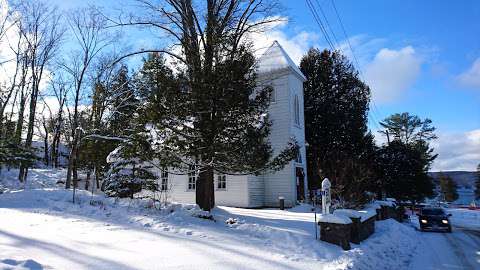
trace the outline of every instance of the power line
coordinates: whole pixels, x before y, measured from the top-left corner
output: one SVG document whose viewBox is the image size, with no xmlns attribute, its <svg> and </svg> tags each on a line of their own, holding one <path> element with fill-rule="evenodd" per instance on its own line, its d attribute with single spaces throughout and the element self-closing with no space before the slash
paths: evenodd
<svg viewBox="0 0 480 270">
<path fill-rule="evenodd" d="M 322 15 L 325 20 L 325 22 L 330 31 L 331 32 L 334 39 L 336 43 L 336 45 L 335 47 L 339 50 L 341 50 L 340 45 L 340 43 L 337 38 L 334 31 L 329 22 L 328 18 L 325 13 L 319 2 L 319 0 L 315 0 L 320 11 Z"/>
<path fill-rule="evenodd" d="M 362 73 L 360 67 L 359 62 L 356 56 L 347 33 L 338 11 L 335 4 L 334 0 L 331 0 L 331 2 L 338 20 L 342 29 L 343 33 L 345 37 L 350 50 L 354 59 L 355 63 L 357 66 L 360 73 Z"/>
<path fill-rule="evenodd" d="M 327 43 L 333 52 L 335 50 L 335 46 L 333 44 L 325 27 L 316 10 L 314 5 L 312 4 L 310 0 L 306 0 L 306 2 L 314 18 L 314 19 L 321 30 Z"/>
<path fill-rule="evenodd" d="M 335 33 L 332 28 L 325 13 L 318 0 L 315 1 L 323 17 L 324 21 L 323 21 L 318 12 L 317 9 L 311 0 L 306 0 L 307 5 L 311 12 L 313 16 L 315 21 L 319 27 L 322 32 L 325 39 L 332 52 L 336 50 L 342 52 L 342 50 L 339 44 L 340 44 Z M 334 9 L 336 16 L 339 22 L 344 35 L 358 71 L 360 76 L 363 81 L 365 81 L 363 73 L 360 66 L 359 62 L 349 38 L 346 30 L 337 8 L 333 0 L 331 0 L 332 5 Z M 380 131 L 379 121 L 377 120 L 382 118 L 378 115 L 380 115 L 379 110 L 373 100 L 370 101 L 372 105 L 368 115 L 371 119 L 375 127 Z M 332 37 L 330 35 L 328 30 L 330 30 Z"/>
<path fill-rule="evenodd" d="M 331 2 L 337 18 L 339 22 L 344 35 L 346 39 L 348 45 L 351 52 L 360 75 L 365 82 L 365 78 L 361 69 L 361 67 L 357 58 L 354 50 L 347 33 L 340 15 L 336 6 L 334 0 L 331 0 Z M 375 114 L 377 114 L 377 117 L 380 118 L 379 115 L 381 115 L 375 103 L 372 98 L 371 102 L 373 106 L 371 112 L 372 112 L 371 116 L 373 119 L 374 125 L 378 128 L 376 129 L 381 129 L 376 119 Z"/>
</svg>

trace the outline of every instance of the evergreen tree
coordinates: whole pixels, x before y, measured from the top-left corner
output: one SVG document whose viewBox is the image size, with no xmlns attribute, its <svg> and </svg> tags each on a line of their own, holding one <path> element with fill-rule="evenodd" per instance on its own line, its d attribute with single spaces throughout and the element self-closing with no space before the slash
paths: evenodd
<svg viewBox="0 0 480 270">
<path fill-rule="evenodd" d="M 106 175 L 102 188 L 106 195 L 112 197 L 129 198 L 133 199 L 135 194 L 140 192 L 143 190 L 157 191 L 158 187 L 156 183 L 156 175 L 152 172 L 153 166 L 149 166 L 138 162 L 132 159 L 128 160 L 121 159 L 113 163 Z"/>
<path fill-rule="evenodd" d="M 80 142 L 78 160 L 79 166 L 87 170 L 87 179 L 93 173 L 97 188 L 100 184 L 100 179 L 110 168 L 106 161 L 108 154 L 118 147 L 121 141 L 125 140 L 132 134 L 134 125 L 133 123 L 134 115 L 139 105 L 131 80 L 128 75 L 128 70 L 126 66 L 122 65 L 118 69 L 114 69 L 112 76 L 105 78 L 99 75 L 106 73 L 101 67 L 93 88 L 92 105 L 89 110 L 87 118 L 80 121 L 82 128 L 85 132 L 84 136 Z M 130 166 L 131 164 L 125 162 L 124 166 Z M 120 170 L 120 164 L 117 164 L 117 170 Z"/>
<path fill-rule="evenodd" d="M 389 144 L 385 145 L 379 150 L 377 164 L 382 181 L 381 186 L 382 193 L 385 192 L 388 197 L 392 197 L 398 200 L 409 200 L 413 202 L 417 202 L 422 201 L 425 197 L 429 197 L 433 196 L 433 192 L 434 186 L 432 180 L 428 175 L 428 166 L 422 158 L 422 152 L 415 147 L 404 143 L 400 141 L 396 140 Z"/>
<path fill-rule="evenodd" d="M 331 52 L 327 50 L 310 49 L 301 61 L 300 68 L 308 79 L 304 84 L 305 106 L 305 136 L 309 146 L 307 147 L 308 177 L 312 188 L 319 188 L 322 179 L 327 176 L 333 183 L 337 197 L 352 202 L 360 202 L 365 200 L 365 190 L 373 184 L 367 183 L 373 178 L 371 166 L 375 148 L 371 134 L 367 133 L 368 106 L 370 98 L 370 88 L 360 80 L 357 72 L 349 61 L 338 52 Z"/>
<path fill-rule="evenodd" d="M 385 129 L 379 133 L 386 135 L 388 141 L 394 140 L 398 140 L 403 142 L 406 144 L 415 143 L 421 141 L 429 141 L 438 137 L 434 134 L 435 128 L 431 125 L 432 121 L 428 118 L 421 120 L 418 116 L 414 115 L 410 115 L 407 111 L 401 114 L 397 113 L 390 116 L 379 124 Z"/>
<path fill-rule="evenodd" d="M 127 25 L 142 25 L 161 31 L 177 45 L 178 51 L 168 48 L 136 51 L 123 57 L 144 53 L 158 52 L 167 54 L 175 65 L 174 81 L 168 79 L 158 87 L 153 81 L 151 86 L 145 81 L 147 95 L 150 99 L 145 105 L 145 126 L 156 135 L 151 141 L 155 144 L 154 150 L 161 165 L 173 166 L 187 173 L 190 166 L 195 166 L 199 174 L 196 186 L 196 202 L 203 210 L 210 210 L 214 205 L 214 187 L 213 182 L 214 172 L 237 174 L 246 174 L 259 173 L 266 170 L 276 170 L 281 168 L 296 156 L 298 148 L 293 139 L 278 156 L 272 157 L 272 148 L 268 140 L 270 123 L 267 113 L 271 90 L 256 86 L 255 59 L 249 37 L 251 33 L 264 31 L 266 25 L 280 21 L 271 14 L 277 7 L 277 1 L 263 1 L 259 0 L 245 1 L 240 0 L 222 1 L 164 1 L 160 3 L 145 0 L 144 10 L 149 16 L 133 17 Z"/>
<path fill-rule="evenodd" d="M 445 174 L 441 174 L 439 179 L 440 185 L 440 189 L 444 200 L 449 201 L 447 202 L 452 202 L 458 199 L 459 196 L 457 192 L 457 185 L 455 181 L 449 176 Z"/>
<path fill-rule="evenodd" d="M 38 159 L 35 154 L 34 148 L 28 148 L 22 145 L 16 143 L 10 138 L 0 138 L 0 170 L 2 166 L 11 167 L 17 167 L 21 165 L 24 166 L 32 166 Z"/>
<path fill-rule="evenodd" d="M 156 181 L 157 177 L 153 171 L 153 153 L 152 144 L 149 138 L 149 133 L 138 125 L 137 128 L 127 140 L 121 142 L 117 148 L 109 154 L 107 160 L 110 164 L 109 169 L 105 176 L 105 180 L 102 184 L 102 189 L 107 196 L 116 197 L 128 197 L 133 198 L 134 194 L 139 192 L 143 189 L 153 191 L 158 191 L 158 186 Z"/>
<path fill-rule="evenodd" d="M 110 134 L 113 134 L 117 136 L 125 135 L 131 132 L 132 122 L 133 117 L 139 104 L 135 92 L 128 74 L 128 70 L 126 66 L 122 65 L 113 79 L 112 83 L 106 89 L 109 101 L 109 107 L 111 110 L 108 122 L 108 127 Z"/>
<path fill-rule="evenodd" d="M 431 125 L 432 121 L 428 119 L 422 120 L 417 116 L 404 113 L 390 116 L 380 123 L 385 129 L 379 132 L 387 136 L 387 144 L 383 145 L 379 151 L 377 167 L 377 173 L 380 179 L 382 179 L 381 185 L 382 193 L 386 192 L 387 196 L 393 197 L 399 200 L 410 200 L 414 202 L 422 201 L 426 197 L 432 197 L 434 186 L 431 178 L 428 174 L 430 167 L 437 155 L 433 153 L 434 149 L 429 146 L 429 141 L 436 138 L 434 132 L 435 128 Z"/>
<path fill-rule="evenodd" d="M 272 158 L 272 149 L 268 139 L 270 131 L 270 122 L 267 115 L 270 93 L 270 89 L 258 89 L 254 69 L 255 59 L 251 52 L 250 47 L 242 46 L 228 59 L 210 59 L 216 62 L 215 66 L 196 74 L 175 73 L 167 67 L 161 55 L 153 54 L 146 60 L 139 76 L 139 90 L 146 102 L 143 108 L 143 115 L 139 117 L 140 127 L 151 127 L 150 132 L 156 135 L 150 140 L 159 167 L 171 167 L 178 168 L 187 173 L 190 167 L 195 165 L 199 173 L 196 188 L 196 201 L 203 210 L 210 210 L 214 205 L 214 193 L 213 180 L 214 172 L 237 174 L 258 174 L 266 170 L 276 170 L 282 168 L 286 163 L 294 158 L 298 147 L 294 141 L 276 157 Z"/>
</svg>

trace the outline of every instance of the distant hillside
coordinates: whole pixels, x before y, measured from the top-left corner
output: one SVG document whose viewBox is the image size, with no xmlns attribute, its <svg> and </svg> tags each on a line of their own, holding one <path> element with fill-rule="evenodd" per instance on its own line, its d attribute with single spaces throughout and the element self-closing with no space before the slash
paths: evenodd
<svg viewBox="0 0 480 270">
<path fill-rule="evenodd" d="M 429 172 L 430 176 L 434 178 L 434 181 L 438 190 L 439 186 L 439 178 L 442 173 L 449 176 L 456 182 L 458 187 L 457 191 L 460 197 L 453 203 L 463 205 L 468 205 L 476 198 L 474 193 L 476 177 L 477 177 L 476 172 L 464 171 L 447 171 L 445 172 Z"/>
<path fill-rule="evenodd" d="M 473 189 L 475 185 L 476 177 L 476 172 L 468 171 L 446 171 L 444 172 L 430 172 L 429 175 L 434 178 L 434 182 L 438 185 L 439 183 L 439 178 L 442 173 L 449 176 L 456 182 L 458 187 L 468 188 L 469 189 Z"/>
</svg>

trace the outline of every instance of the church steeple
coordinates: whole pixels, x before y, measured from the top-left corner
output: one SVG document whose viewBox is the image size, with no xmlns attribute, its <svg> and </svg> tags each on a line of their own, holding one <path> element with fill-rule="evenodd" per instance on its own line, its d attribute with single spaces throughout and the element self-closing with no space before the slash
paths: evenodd
<svg viewBox="0 0 480 270">
<path fill-rule="evenodd" d="M 294 62 L 285 51 L 276 39 L 271 46 L 262 54 L 258 60 L 257 65 L 257 73 L 267 73 L 279 71 L 283 70 L 288 69 L 300 76 L 303 80 L 307 79 Z"/>
</svg>

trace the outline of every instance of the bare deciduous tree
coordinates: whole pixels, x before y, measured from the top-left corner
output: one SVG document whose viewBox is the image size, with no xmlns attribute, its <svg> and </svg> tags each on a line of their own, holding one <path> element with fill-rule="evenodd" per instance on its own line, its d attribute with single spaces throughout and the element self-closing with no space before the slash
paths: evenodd
<svg viewBox="0 0 480 270">
<path fill-rule="evenodd" d="M 21 30 L 28 49 L 27 54 L 29 58 L 29 76 L 31 76 L 31 85 L 29 109 L 29 113 L 25 145 L 29 149 L 32 145 L 37 104 L 40 88 L 40 84 L 44 78 L 44 73 L 47 67 L 51 62 L 59 47 L 64 30 L 62 28 L 60 22 L 60 16 L 55 8 L 45 2 L 37 1 L 22 1 L 15 7 L 21 15 Z M 22 182 L 26 180 L 28 169 L 25 165 L 20 166 L 19 180 Z"/>
<path fill-rule="evenodd" d="M 164 47 L 145 49 L 125 55 L 126 57 L 147 52 L 159 52 L 169 56 L 185 71 L 187 95 L 187 101 L 178 103 L 179 108 L 169 110 L 184 111 L 183 115 L 168 112 L 161 116 L 169 119 L 157 121 L 157 127 L 182 137 L 188 146 L 184 152 L 176 151 L 179 160 L 190 165 L 191 169 L 200 172 L 196 184 L 196 202 L 203 210 L 210 210 L 214 204 L 214 171 L 228 173 L 250 173 L 271 168 L 268 160 L 270 145 L 259 142 L 260 148 L 250 151 L 266 158 L 255 164 L 249 163 L 250 157 L 241 162 L 242 155 L 232 158 L 239 144 L 245 150 L 253 145 L 248 143 L 243 144 L 249 136 L 260 138 L 268 135 L 268 124 L 258 124 L 259 129 L 251 128 L 252 133 L 248 135 L 240 130 L 232 131 L 246 123 L 251 123 L 259 119 L 262 109 L 266 103 L 262 101 L 255 106 L 248 104 L 248 99 L 238 99 L 236 105 L 242 104 L 246 105 L 240 109 L 230 104 L 233 99 L 224 93 L 236 86 L 230 85 L 222 85 L 218 78 L 228 76 L 228 72 L 224 72 L 221 67 L 231 70 L 245 64 L 250 68 L 253 61 L 248 62 L 251 50 L 249 39 L 252 33 L 264 31 L 266 27 L 278 22 L 280 18 L 272 15 L 279 9 L 276 1 L 257 0 L 210 0 L 204 1 L 182 0 L 166 0 L 162 1 L 144 0 L 137 0 L 141 10 L 138 16 L 132 15 L 109 20 L 115 26 L 136 26 L 158 31 L 163 34 Z M 286 148 L 284 155 L 275 157 L 279 164 L 283 164 L 290 155 Z M 225 116 L 234 114 L 237 121 L 229 122 Z M 245 82 L 244 93 L 250 92 L 249 84 Z M 189 121 L 193 121 L 192 125 L 185 125 Z M 236 145 L 228 143 L 236 140 Z M 259 115 L 249 113 L 258 111 Z M 253 78 L 245 73 L 246 78 Z M 243 131 L 249 128 L 246 124 Z M 239 119 L 246 119 L 242 123 Z"/>
<path fill-rule="evenodd" d="M 106 20 L 94 7 L 90 7 L 76 10 L 70 13 L 68 22 L 77 47 L 72 53 L 71 61 L 64 64 L 64 68 L 74 81 L 72 97 L 73 103 L 73 111 L 71 117 L 71 134 L 72 140 L 68 166 L 66 183 L 65 187 L 70 188 L 73 179 L 74 194 L 77 183 L 77 166 L 78 146 L 80 138 L 79 121 L 79 108 L 82 91 L 85 86 L 85 82 L 88 78 L 88 73 L 95 60 L 105 48 L 113 44 L 116 38 L 107 31 L 106 26 Z"/>
</svg>

